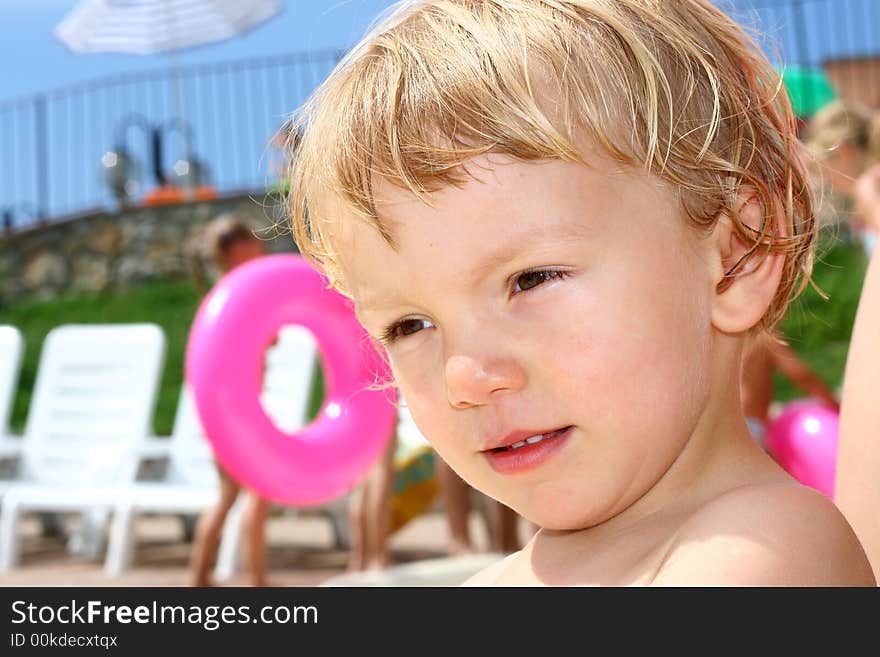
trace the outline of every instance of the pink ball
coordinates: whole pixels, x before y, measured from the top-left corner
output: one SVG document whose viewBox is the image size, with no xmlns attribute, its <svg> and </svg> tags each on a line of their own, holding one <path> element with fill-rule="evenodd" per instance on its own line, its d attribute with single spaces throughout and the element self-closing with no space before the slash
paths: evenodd
<svg viewBox="0 0 880 657">
<path fill-rule="evenodd" d="M 833 499 L 837 451 L 839 416 L 836 411 L 813 400 L 799 400 L 787 404 L 777 419 L 772 422 L 767 435 L 767 446 L 769 451 L 783 468 L 801 483 L 818 490 Z"/>
</svg>

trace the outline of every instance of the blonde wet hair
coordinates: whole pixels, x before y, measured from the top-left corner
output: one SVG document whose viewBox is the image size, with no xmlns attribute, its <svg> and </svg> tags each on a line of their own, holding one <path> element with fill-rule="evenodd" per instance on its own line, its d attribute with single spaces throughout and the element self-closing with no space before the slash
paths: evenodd
<svg viewBox="0 0 880 657">
<path fill-rule="evenodd" d="M 643 167 L 677 189 L 682 211 L 696 226 L 711 230 L 723 210 L 730 215 L 736 231 L 751 248 L 725 279 L 733 280 L 747 259 L 781 251 L 786 256 L 782 284 L 758 328 L 771 329 L 782 316 L 799 280 L 809 280 L 816 224 L 793 115 L 778 74 L 744 30 L 707 0 L 422 0 L 402 3 L 348 54 L 293 119 L 296 148 L 291 147 L 288 210 L 298 249 L 324 272 L 338 290 L 347 292 L 333 240 L 333 221 L 327 202 L 332 200 L 370 224 L 394 247 L 394 234 L 378 212 L 374 186 L 379 178 L 405 189 L 430 204 L 430 192 L 464 181 L 468 159 L 491 151 L 526 161 L 556 159 L 586 164 L 575 143 L 583 135 L 623 165 Z M 736 197 L 746 187 L 762 201 L 766 217 L 756 230 L 738 219 Z"/>
</svg>

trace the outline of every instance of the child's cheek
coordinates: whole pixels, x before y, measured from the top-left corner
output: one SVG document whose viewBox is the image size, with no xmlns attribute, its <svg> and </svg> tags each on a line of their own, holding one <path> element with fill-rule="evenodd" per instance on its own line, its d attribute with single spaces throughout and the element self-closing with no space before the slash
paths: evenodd
<svg viewBox="0 0 880 657">
<path fill-rule="evenodd" d="M 436 423 L 435 416 L 448 405 L 443 384 L 444 380 L 435 355 L 429 358 L 427 353 L 412 352 L 389 354 L 389 360 L 395 380 L 417 425 L 428 440 L 433 440 L 429 426 Z"/>
</svg>

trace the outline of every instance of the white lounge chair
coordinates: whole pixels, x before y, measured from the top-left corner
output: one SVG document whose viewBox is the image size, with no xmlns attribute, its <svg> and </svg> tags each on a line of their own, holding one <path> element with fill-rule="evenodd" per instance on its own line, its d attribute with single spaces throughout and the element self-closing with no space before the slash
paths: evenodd
<svg viewBox="0 0 880 657">
<path fill-rule="evenodd" d="M 24 340 L 22 334 L 17 328 L 7 325 L 0 325 L 0 434 L 5 435 L 9 432 L 9 423 L 15 394 L 17 387 L 24 350 Z"/>
<path fill-rule="evenodd" d="M 165 474 L 161 480 L 133 484 L 122 489 L 116 500 L 104 570 L 112 577 L 121 574 L 130 563 L 136 540 L 136 519 L 139 512 L 196 515 L 216 503 L 219 494 L 218 477 L 212 451 L 204 435 L 190 390 L 184 382 L 179 397 L 172 434 L 169 438 L 152 438 L 146 442 L 141 452 L 140 458 L 155 461 L 165 461 Z M 237 530 L 230 521 L 223 533 Z"/>
<path fill-rule="evenodd" d="M 12 435 L 9 424 L 20 372 L 24 348 L 24 339 L 20 331 L 16 327 L 5 325 L 0 325 L 0 492 L 2 489 L 4 480 L 8 481 L 15 476 L 17 456 L 20 452 L 20 438 Z"/>
<path fill-rule="evenodd" d="M 24 337 L 16 327 L 5 325 L 0 327 L 0 495 L 17 477 L 18 463 L 21 450 L 21 435 L 13 434 L 10 423 L 24 352 Z M 44 514 L 42 519 L 43 533 L 53 532 L 64 534 L 58 517 L 54 514 Z"/>
<path fill-rule="evenodd" d="M 17 454 L 19 445 L 17 440 L 7 446 L 5 442 L 10 439 L 10 432 L 9 423 L 20 372 L 24 348 L 24 340 L 22 334 L 17 328 L 7 325 L 0 325 L 0 460 L 7 449 L 10 455 Z"/>
<path fill-rule="evenodd" d="M 16 564 L 20 551 L 19 520 L 25 511 L 78 512 L 105 518 L 115 501 L 120 487 L 133 481 L 138 463 L 138 455 L 148 434 L 156 399 L 166 342 L 162 328 L 153 324 L 97 324 L 93 325 L 64 325 L 50 331 L 43 345 L 25 431 L 20 448 L 20 471 L 18 479 L 5 491 L 0 508 L 0 570 L 8 570 Z"/>
<path fill-rule="evenodd" d="M 181 393 L 171 439 L 152 439 L 144 455 L 151 458 L 164 457 L 168 460 L 167 474 L 162 481 L 135 484 L 119 496 L 115 510 L 105 568 L 108 575 L 117 576 L 129 566 L 136 541 L 135 519 L 140 513 L 197 514 L 216 502 L 218 495 L 218 479 L 212 451 L 204 433 L 190 392 L 184 387 Z M 298 326 L 287 326 L 280 330 L 277 342 L 266 353 L 263 395 L 261 399 L 266 412 L 283 431 L 293 433 L 307 421 L 308 400 L 316 365 L 316 346 L 310 332 Z M 216 580 L 225 580 L 232 576 L 239 566 L 242 521 L 244 506 L 242 496 L 228 512 L 218 553 L 215 574 Z M 337 532 L 347 525 L 344 512 L 332 504 L 321 509 L 329 515 Z"/>
</svg>

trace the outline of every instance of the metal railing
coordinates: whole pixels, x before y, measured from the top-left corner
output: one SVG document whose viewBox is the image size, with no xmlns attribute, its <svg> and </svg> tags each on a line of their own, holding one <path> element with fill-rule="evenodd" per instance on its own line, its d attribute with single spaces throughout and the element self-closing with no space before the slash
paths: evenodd
<svg viewBox="0 0 880 657">
<path fill-rule="evenodd" d="M 271 181 L 279 156 L 269 142 L 288 114 L 300 105 L 337 63 L 343 52 L 338 50 L 255 59 L 133 75 L 113 77 L 0 104 L 0 218 L 14 229 L 95 208 L 113 208 L 118 204 L 105 179 L 101 156 L 122 145 L 140 162 L 142 186 L 155 184 L 152 157 L 155 134 L 163 134 L 161 171 L 171 171 L 175 161 L 185 155 L 182 137 L 189 127 L 192 154 L 209 167 L 211 185 L 221 193 L 262 190 Z M 757 27 L 768 54 L 780 57 L 779 65 L 820 68 L 832 59 L 880 58 L 880 0 L 716 0 L 737 19 Z M 851 85 L 873 85 L 875 96 L 880 97 L 880 63 L 873 75 L 851 68 L 853 79 L 840 82 Z"/>
<path fill-rule="evenodd" d="M 97 208 L 115 208 L 119 203 L 106 182 L 105 155 L 123 147 L 136 162 L 141 184 L 135 195 L 159 184 L 153 170 L 158 168 L 167 176 L 173 176 L 174 163 L 187 157 L 184 136 L 189 134 L 189 154 L 208 166 L 210 186 L 223 194 L 264 189 L 276 174 L 277 155 L 270 142 L 289 114 L 301 104 L 340 59 L 342 51 L 334 50 L 246 60 L 104 78 L 0 104 L 0 214 L 7 228 L 16 229 Z M 154 136 L 160 137 L 162 162 L 154 162 Z"/>
<path fill-rule="evenodd" d="M 764 45 L 772 57 L 774 48 L 778 48 L 785 62 L 800 66 L 821 67 L 828 59 L 859 58 L 880 55 L 880 3 L 875 0 L 718 0 L 718 4 L 729 11 L 734 18 L 757 27 L 766 37 Z"/>
</svg>

